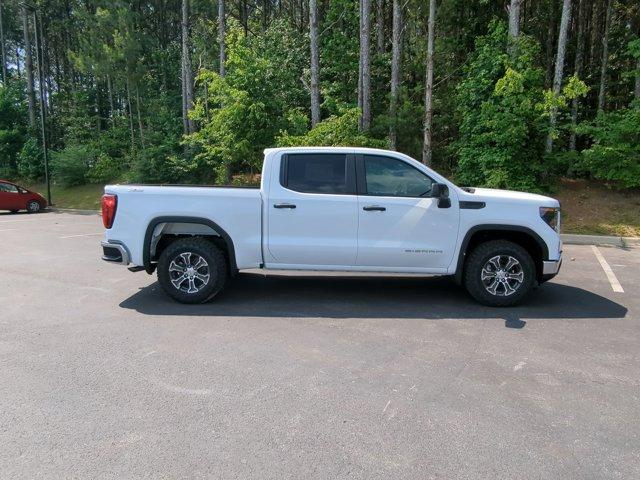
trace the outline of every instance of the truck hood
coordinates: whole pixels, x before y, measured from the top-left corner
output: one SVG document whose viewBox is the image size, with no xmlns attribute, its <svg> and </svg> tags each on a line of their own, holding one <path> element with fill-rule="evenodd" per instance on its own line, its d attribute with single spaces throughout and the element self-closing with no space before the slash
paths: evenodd
<svg viewBox="0 0 640 480">
<path fill-rule="evenodd" d="M 461 200 L 487 201 L 505 203 L 519 203 L 534 204 L 538 206 L 559 207 L 559 201 L 553 198 L 541 195 L 523 192 L 506 190 L 482 188 L 475 188 L 472 194 L 463 190 L 463 194 L 461 196 Z"/>
</svg>

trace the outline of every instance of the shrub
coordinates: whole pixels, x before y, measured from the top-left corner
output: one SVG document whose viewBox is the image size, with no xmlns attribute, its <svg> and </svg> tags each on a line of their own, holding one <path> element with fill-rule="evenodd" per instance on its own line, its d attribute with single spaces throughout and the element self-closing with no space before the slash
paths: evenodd
<svg viewBox="0 0 640 480">
<path fill-rule="evenodd" d="M 36 182 L 45 177 L 43 153 L 36 139 L 29 137 L 18 154 L 17 169 L 18 175 L 22 178 L 31 182 Z"/>
<path fill-rule="evenodd" d="M 582 151 L 583 164 L 585 169 L 594 177 L 602 180 L 613 181 L 627 188 L 640 187 L 640 104 L 620 111 L 605 113 L 601 112 L 593 122 L 583 124 L 579 126 L 578 131 L 591 137 L 593 142 L 591 147 Z"/>
<path fill-rule="evenodd" d="M 80 146 L 70 146 L 59 152 L 52 152 L 52 174 L 55 181 L 65 187 L 85 184 L 87 180 L 86 176 L 90 166 L 94 163 L 95 153 L 86 147 Z"/>
<path fill-rule="evenodd" d="M 373 138 L 359 131 L 358 127 L 359 109 L 355 108 L 351 108 L 346 110 L 341 116 L 332 116 L 319 123 L 313 128 L 306 133 L 301 135 L 291 135 L 287 132 L 282 132 L 277 139 L 278 146 L 342 146 L 365 147 L 386 148 L 386 141 Z"/>
<path fill-rule="evenodd" d="M 90 167 L 86 173 L 85 178 L 90 183 L 105 183 L 119 178 L 122 174 L 122 159 L 116 159 L 105 153 L 99 153 L 95 164 Z"/>
</svg>

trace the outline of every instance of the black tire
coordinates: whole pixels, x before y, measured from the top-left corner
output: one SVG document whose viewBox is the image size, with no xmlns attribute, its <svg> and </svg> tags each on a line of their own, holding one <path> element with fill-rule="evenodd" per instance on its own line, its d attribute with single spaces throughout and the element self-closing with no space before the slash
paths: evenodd
<svg viewBox="0 0 640 480">
<path fill-rule="evenodd" d="M 158 281 L 165 292 L 179 302 L 190 304 L 204 303 L 212 298 L 222 290 L 227 280 L 227 264 L 224 254 L 213 242 L 200 237 L 191 237 L 177 240 L 170 244 L 162 253 L 159 259 L 157 269 Z M 206 262 L 206 265 L 189 272 L 187 266 L 197 267 L 199 256 Z M 199 278 L 206 277 L 208 272 L 208 280 L 205 282 Z M 189 262 L 185 261 L 185 256 L 189 258 Z M 186 291 L 194 289 L 193 292 Z"/>
<path fill-rule="evenodd" d="M 467 290 L 474 299 L 487 306 L 500 307 L 512 306 L 520 302 L 532 289 L 535 284 L 536 271 L 533 260 L 527 251 L 519 245 L 505 240 L 494 240 L 479 245 L 471 252 L 466 260 L 463 281 Z M 504 268 L 511 264 L 510 258 L 514 259 L 519 263 L 508 270 Z M 495 267 L 496 262 L 501 268 Z M 517 282 L 522 278 L 521 284 Z M 483 268 L 485 273 L 483 278 Z M 496 293 L 491 293 L 491 289 Z M 493 271 L 495 274 L 492 278 Z"/>
<path fill-rule="evenodd" d="M 41 206 L 39 202 L 34 200 L 27 202 L 26 209 L 28 213 L 36 213 L 40 212 L 41 208 Z"/>
</svg>

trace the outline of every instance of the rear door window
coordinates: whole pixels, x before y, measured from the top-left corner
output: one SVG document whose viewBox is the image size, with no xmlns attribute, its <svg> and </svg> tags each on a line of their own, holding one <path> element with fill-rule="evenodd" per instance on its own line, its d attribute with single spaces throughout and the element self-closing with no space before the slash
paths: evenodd
<svg viewBox="0 0 640 480">
<path fill-rule="evenodd" d="M 291 190 L 306 193 L 335 194 L 348 194 L 353 193 L 353 183 L 354 179 L 353 166 L 347 160 L 346 154 L 288 154 L 283 164 L 283 172 L 282 185 Z"/>
</svg>

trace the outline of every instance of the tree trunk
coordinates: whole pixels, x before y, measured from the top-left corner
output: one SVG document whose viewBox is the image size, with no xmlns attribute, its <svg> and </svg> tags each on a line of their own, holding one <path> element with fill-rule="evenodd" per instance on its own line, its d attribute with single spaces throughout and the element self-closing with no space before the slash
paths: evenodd
<svg viewBox="0 0 640 480">
<path fill-rule="evenodd" d="M 402 32 L 403 24 L 401 0 L 393 0 L 393 16 L 392 39 L 391 87 L 390 108 L 390 118 L 391 122 L 389 134 L 389 145 L 392 150 L 397 149 L 397 110 L 400 82 L 402 46 Z"/>
<path fill-rule="evenodd" d="M 598 46 L 600 42 L 601 32 L 601 1 L 594 1 L 592 6 L 591 31 L 589 62 L 589 71 L 591 74 L 595 74 L 595 67 L 598 50 Z"/>
<path fill-rule="evenodd" d="M 371 0 L 361 0 L 360 30 L 360 49 L 361 81 L 361 112 L 360 127 L 361 131 L 367 132 L 370 128 L 371 124 L 371 71 L 370 48 L 370 22 Z"/>
<path fill-rule="evenodd" d="M 110 107 L 109 117 L 111 121 L 112 127 L 115 126 L 115 118 L 113 92 L 112 84 L 111 79 L 111 77 L 108 73 L 107 78 L 107 83 L 109 102 L 109 109 Z"/>
<path fill-rule="evenodd" d="M 226 56 L 225 33 L 225 0 L 218 0 L 218 30 L 219 52 L 219 73 L 222 77 L 226 75 Z"/>
<path fill-rule="evenodd" d="M 377 0 L 376 17 L 377 41 L 377 50 L 379 54 L 384 54 L 384 0 Z"/>
<path fill-rule="evenodd" d="M 188 112 L 193 106 L 193 76 L 190 52 L 189 32 L 190 28 L 189 19 L 189 0 L 182 0 L 182 60 L 184 93 L 183 108 L 183 113 L 184 133 L 189 134 L 194 132 L 194 125 L 192 120 L 188 116 Z"/>
<path fill-rule="evenodd" d="M 606 87 L 607 79 L 608 57 L 608 40 L 611 17 L 612 4 L 611 0 L 608 0 L 606 8 L 606 13 L 604 31 L 602 38 L 602 54 L 600 78 L 600 83 L 598 99 L 598 111 L 603 111 L 606 103 Z"/>
<path fill-rule="evenodd" d="M 521 5 L 524 0 L 511 0 L 510 4 L 508 8 L 509 14 L 509 36 L 512 38 L 518 38 L 520 31 L 520 15 Z"/>
<path fill-rule="evenodd" d="M 33 64 L 31 42 L 31 38 L 29 28 L 28 14 L 25 6 L 21 5 L 21 12 L 23 28 L 25 54 L 25 66 L 27 77 L 27 92 L 29 111 L 29 123 L 31 127 L 35 127 L 36 123 L 35 104 L 35 97 L 33 71 Z"/>
<path fill-rule="evenodd" d="M 636 71 L 635 75 L 634 94 L 634 99 L 639 102 L 640 102 L 640 56 L 636 61 Z"/>
<path fill-rule="evenodd" d="M 557 0 L 549 0 L 550 5 L 549 12 L 549 20 L 547 32 L 546 53 L 546 64 L 545 85 L 551 85 L 553 72 L 554 61 L 554 56 L 553 52 L 556 27 L 556 4 Z"/>
<path fill-rule="evenodd" d="M 42 88 L 44 93 L 45 103 L 47 111 L 47 116 L 52 114 L 53 103 L 51 100 L 51 86 L 50 63 L 48 51 L 48 45 L 45 37 L 43 33 L 43 26 L 42 17 L 38 12 L 38 24 L 37 24 L 39 35 L 42 66 Z"/>
<path fill-rule="evenodd" d="M 7 85 L 8 81 L 6 65 L 7 64 L 5 46 L 3 19 L 2 12 L 3 8 L 3 4 L 2 0 L 0 0 L 0 39 L 1 59 L 2 67 L 1 65 L 2 78 L 4 85 Z"/>
<path fill-rule="evenodd" d="M 317 17 L 317 0 L 309 0 L 310 29 L 310 41 L 311 73 L 311 83 L 310 87 L 311 99 L 311 124 L 314 128 L 320 121 L 321 116 L 320 111 L 319 74 L 318 30 Z"/>
<path fill-rule="evenodd" d="M 426 75 L 424 133 L 422 157 L 422 162 L 429 167 L 432 163 L 432 130 L 433 108 L 433 82 L 434 60 L 435 17 L 436 15 L 436 0 L 430 0 L 429 7 L 428 33 L 427 52 L 427 64 Z"/>
<path fill-rule="evenodd" d="M 131 101 L 131 97 L 130 76 L 128 71 L 127 73 L 126 85 L 127 95 L 127 100 L 129 123 L 130 128 L 131 146 L 131 152 L 135 151 L 135 136 L 133 122 L 132 105 Z"/>
<path fill-rule="evenodd" d="M 553 93 L 555 97 L 560 94 L 563 78 L 564 61 L 566 49 L 568 30 L 571 14 L 571 0 L 563 0 L 562 14 L 558 36 L 558 43 L 553 84 Z M 550 112 L 550 129 L 546 143 L 546 153 L 551 153 L 553 146 L 553 130 L 556 124 L 557 108 L 552 108 Z"/>
<path fill-rule="evenodd" d="M 578 8 L 577 35 L 575 58 L 574 73 L 579 79 L 582 76 L 585 41 L 584 29 L 585 29 L 585 0 L 580 0 Z M 576 151 L 576 129 L 578 117 L 578 112 L 579 102 L 578 97 L 572 98 L 571 113 L 572 129 L 571 129 L 569 145 L 571 151 Z"/>
<path fill-rule="evenodd" d="M 140 105 L 139 87 L 140 86 L 136 85 L 136 101 L 137 117 L 139 129 L 140 138 L 141 142 L 141 147 L 144 152 L 145 149 L 145 142 L 143 130 L 143 125 L 141 116 Z"/>
</svg>

